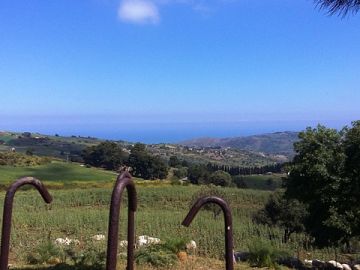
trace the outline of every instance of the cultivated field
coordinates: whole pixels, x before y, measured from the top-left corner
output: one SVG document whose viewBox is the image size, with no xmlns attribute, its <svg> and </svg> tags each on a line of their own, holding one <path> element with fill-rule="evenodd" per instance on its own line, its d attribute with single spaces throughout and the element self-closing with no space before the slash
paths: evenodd
<svg viewBox="0 0 360 270">
<path fill-rule="evenodd" d="M 16 196 L 14 210 L 10 263 L 17 265 L 29 264 L 32 257 L 36 257 L 41 250 L 48 241 L 53 242 L 57 237 L 76 239 L 80 241 L 79 249 L 87 250 L 94 249 L 99 253 L 105 251 L 106 241 L 100 242 L 94 241 L 90 238 L 96 234 L 107 234 L 107 228 L 111 188 L 88 188 L 90 189 L 51 190 L 54 200 L 51 205 L 45 205 L 37 191 L 19 191 Z M 174 239 L 195 240 L 199 246 L 194 256 L 222 259 L 224 243 L 222 217 L 215 219 L 210 211 L 201 211 L 188 229 L 180 225 L 188 210 L 192 195 L 199 190 L 199 186 L 164 186 L 160 184 L 158 186 L 148 187 L 138 187 L 139 208 L 136 217 L 136 235 L 147 235 L 159 238 L 164 241 Z M 323 251 L 304 251 L 302 247 L 303 235 L 298 235 L 293 238 L 293 242 L 285 245 L 281 242 L 282 234 L 281 230 L 255 225 L 251 222 L 251 214 L 261 207 L 270 193 L 265 191 L 246 190 L 231 188 L 224 189 L 233 209 L 235 250 L 248 251 L 248 246 L 256 241 L 269 242 L 277 248 L 285 250 L 295 256 L 304 256 L 305 252 L 310 252 L 318 258 L 329 258 L 332 254 Z M 120 241 L 126 239 L 126 208 L 124 203 L 122 210 Z M 1 208 L 3 199 L 5 193 L 1 191 Z"/>
</svg>

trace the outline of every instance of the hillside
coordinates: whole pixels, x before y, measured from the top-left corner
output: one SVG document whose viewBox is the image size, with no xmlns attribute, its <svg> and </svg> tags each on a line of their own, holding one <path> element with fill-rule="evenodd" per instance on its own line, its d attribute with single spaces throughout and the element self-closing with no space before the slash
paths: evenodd
<svg viewBox="0 0 360 270">
<path fill-rule="evenodd" d="M 288 156 L 288 157 L 293 155 L 293 144 L 298 138 L 298 132 L 292 132 L 287 131 L 283 132 L 278 132 L 259 135 L 247 136 L 243 137 L 223 138 L 198 138 L 181 142 L 178 144 L 191 147 L 228 147 L 255 152 L 260 152 L 270 154 L 278 154 Z"/>
<path fill-rule="evenodd" d="M 92 137 L 69 136 L 71 137 L 60 136 L 56 134 L 54 135 L 45 135 L 37 133 L 33 133 L 25 132 L 21 133 L 17 132 L 10 132 L 4 131 L 0 133 L 0 151 L 8 151 L 12 149 L 17 152 L 22 153 L 30 152 L 35 155 L 44 156 L 49 156 L 67 160 L 80 161 L 80 155 L 83 149 L 88 146 L 95 145 L 102 141 Z"/>
<path fill-rule="evenodd" d="M 242 150 L 235 147 L 222 149 L 217 146 L 213 147 L 195 148 L 180 145 L 168 144 L 148 144 L 147 149 L 153 154 L 161 157 L 167 161 L 173 155 L 177 156 L 181 159 L 189 162 L 202 163 L 214 163 L 231 166 L 240 166 L 245 167 L 258 166 L 262 166 L 279 162 L 289 161 L 287 156 L 278 154 L 266 153 L 246 149 Z M 81 153 L 86 147 L 98 144 L 105 141 L 97 138 L 74 136 L 66 137 L 58 135 L 47 135 L 25 132 L 21 133 L 17 132 L 0 132 L 0 151 L 9 151 L 12 149 L 17 152 L 22 153 L 30 152 L 35 155 L 42 156 L 48 156 L 70 161 L 82 162 Z M 115 141 L 122 145 L 124 151 L 129 153 L 131 143 L 123 141 Z M 208 145 L 208 143 L 203 143 L 203 145 Z"/>
</svg>

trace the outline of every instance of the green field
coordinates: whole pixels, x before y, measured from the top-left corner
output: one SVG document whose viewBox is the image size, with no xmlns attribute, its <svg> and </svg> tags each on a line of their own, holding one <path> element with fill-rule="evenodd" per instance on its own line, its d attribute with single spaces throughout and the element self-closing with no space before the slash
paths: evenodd
<svg viewBox="0 0 360 270">
<path fill-rule="evenodd" d="M 58 237 L 77 239 L 85 245 L 91 240 L 91 236 L 97 234 L 106 234 L 109 210 L 109 202 L 111 194 L 111 189 L 90 189 L 78 190 L 57 190 L 51 192 L 54 200 L 50 207 L 45 205 L 36 191 L 24 191 L 18 193 L 15 200 L 13 229 L 12 234 L 12 263 L 26 263 L 29 256 L 50 236 L 52 242 Z M 189 186 L 185 187 L 179 186 L 160 187 L 138 187 L 139 207 L 136 220 L 136 234 L 157 237 L 163 240 L 174 238 L 194 239 L 199 245 L 197 255 L 216 258 L 222 258 L 224 242 L 223 235 L 223 222 L 221 218 L 214 220 L 211 213 L 201 212 L 188 229 L 180 225 L 188 210 L 192 194 L 197 191 L 199 187 Z M 264 227 L 253 226 L 250 220 L 251 213 L 260 207 L 270 193 L 230 189 L 226 189 L 226 193 L 230 196 L 233 207 L 234 221 L 235 246 L 237 250 L 246 250 L 249 243 L 258 237 L 268 236 L 269 230 Z M 122 216 L 120 240 L 125 239 L 126 219 L 126 212 L 124 208 Z M 278 230 L 272 232 L 277 235 L 278 241 L 282 238 Z M 0 195 L 2 201 L 4 193 Z M 105 249 L 105 243 L 101 248 Z"/>
<path fill-rule="evenodd" d="M 51 190 L 54 200 L 51 206 L 46 206 L 37 192 L 33 191 L 19 191 L 15 200 L 11 249 L 11 263 L 21 265 L 29 263 L 29 259 L 48 239 L 53 242 L 57 237 L 79 239 L 82 250 L 94 244 L 90 237 L 96 234 L 107 234 L 107 228 L 111 188 L 89 188 L 91 189 Z M 155 187 L 138 187 L 138 196 L 139 206 L 136 218 L 136 235 L 147 235 L 159 238 L 163 240 L 176 239 L 194 239 L 198 245 L 196 256 L 222 259 L 224 243 L 223 231 L 224 227 L 222 218 L 214 219 L 212 213 L 202 210 L 188 229 L 180 225 L 188 210 L 192 195 L 198 190 L 199 186 L 159 186 Z M 249 244 L 255 241 L 261 241 L 270 243 L 277 248 L 286 250 L 295 256 L 296 254 L 310 252 L 318 258 L 329 258 L 330 254 L 314 250 L 303 250 L 302 246 L 304 239 L 303 235 L 294 235 L 293 241 L 287 245 L 282 243 L 282 231 L 278 229 L 273 229 L 263 226 L 256 225 L 251 222 L 251 215 L 263 205 L 271 192 L 225 188 L 224 190 L 232 206 L 234 225 L 235 250 L 247 250 Z M 126 239 L 125 233 L 126 227 L 126 206 L 122 207 L 120 240 Z M 105 251 L 106 242 L 96 244 L 99 251 Z M 4 191 L 0 194 L 1 206 L 4 195 Z M 123 248 L 121 252 L 126 252 Z"/>
<path fill-rule="evenodd" d="M 20 191 L 16 194 L 14 209 L 10 263 L 17 265 L 27 265 L 31 262 L 30 258 L 38 254 L 40 249 L 49 241 L 53 242 L 57 237 L 77 239 L 81 242 L 78 249 L 96 248 L 98 252 L 105 252 L 106 241 L 95 243 L 90 238 L 96 234 L 107 234 L 110 197 L 116 174 L 111 172 L 93 168 L 87 168 L 75 163 L 56 162 L 34 167 L 0 167 L 0 182 L 3 188 L 21 176 L 33 176 L 46 182 L 54 199 L 53 203 L 49 206 L 45 205 L 38 193 L 32 190 Z M 159 238 L 164 241 L 175 239 L 195 240 L 198 245 L 195 258 L 213 258 L 220 261 L 218 269 L 223 268 L 224 237 L 223 236 L 224 224 L 221 216 L 215 220 L 210 211 L 201 211 L 188 229 L 180 225 L 187 213 L 193 196 L 201 187 L 190 185 L 186 186 L 170 185 L 170 181 L 146 181 L 135 179 L 138 192 L 138 210 L 136 216 L 136 235 L 147 235 Z M 293 235 L 292 241 L 287 244 L 282 243 L 282 229 L 253 224 L 251 220 L 252 214 L 263 206 L 271 192 L 262 190 L 229 188 L 220 188 L 225 193 L 233 212 L 235 251 L 247 251 L 250 243 L 259 242 L 268 243 L 278 249 L 285 250 L 294 256 L 303 256 L 310 252 L 310 258 L 327 259 L 333 258 L 332 251 L 327 251 L 304 249 L 305 236 L 301 234 Z M 255 182 L 254 187 L 261 188 L 270 176 L 247 176 L 245 180 Z M 120 240 L 126 239 L 126 205 L 121 212 Z M 1 210 L 5 192 L 1 191 L 0 196 L 0 204 Z M 272 175 L 275 181 L 280 181 L 280 176 Z M 124 260 L 120 255 L 120 264 L 124 265 Z M 196 268 L 178 268 L 180 269 L 195 269 Z M 126 194 L 123 201 L 126 202 Z M 119 251 L 125 252 L 124 248 Z"/>
<path fill-rule="evenodd" d="M 102 186 L 108 184 L 112 184 L 116 178 L 116 173 L 95 168 L 88 168 L 76 163 L 69 163 L 58 161 L 51 161 L 53 162 L 43 165 L 27 167 L 0 166 L 0 182 L 2 187 L 23 176 L 31 176 L 37 178 L 52 187 L 72 187 L 76 185 L 83 187 L 90 186 Z"/>
</svg>

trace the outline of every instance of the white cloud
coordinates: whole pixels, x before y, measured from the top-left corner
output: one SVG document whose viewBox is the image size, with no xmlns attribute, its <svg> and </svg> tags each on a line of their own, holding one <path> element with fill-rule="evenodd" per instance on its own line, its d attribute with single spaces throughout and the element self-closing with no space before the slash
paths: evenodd
<svg viewBox="0 0 360 270">
<path fill-rule="evenodd" d="M 118 11 L 118 15 L 121 20 L 128 22 L 142 24 L 150 23 L 155 24 L 160 21 L 158 7 L 152 2 L 145 0 L 122 0 Z"/>
</svg>

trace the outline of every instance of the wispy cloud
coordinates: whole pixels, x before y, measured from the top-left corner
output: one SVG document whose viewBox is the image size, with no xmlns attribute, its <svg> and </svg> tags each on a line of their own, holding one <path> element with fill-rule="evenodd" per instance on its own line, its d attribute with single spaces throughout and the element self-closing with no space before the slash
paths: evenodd
<svg viewBox="0 0 360 270">
<path fill-rule="evenodd" d="M 159 14 L 158 7 L 154 3 L 147 0 L 122 0 L 118 11 L 118 15 L 120 19 L 126 22 L 141 24 L 147 24 L 149 23 L 154 24 L 158 23 L 160 19 Z"/>
</svg>

